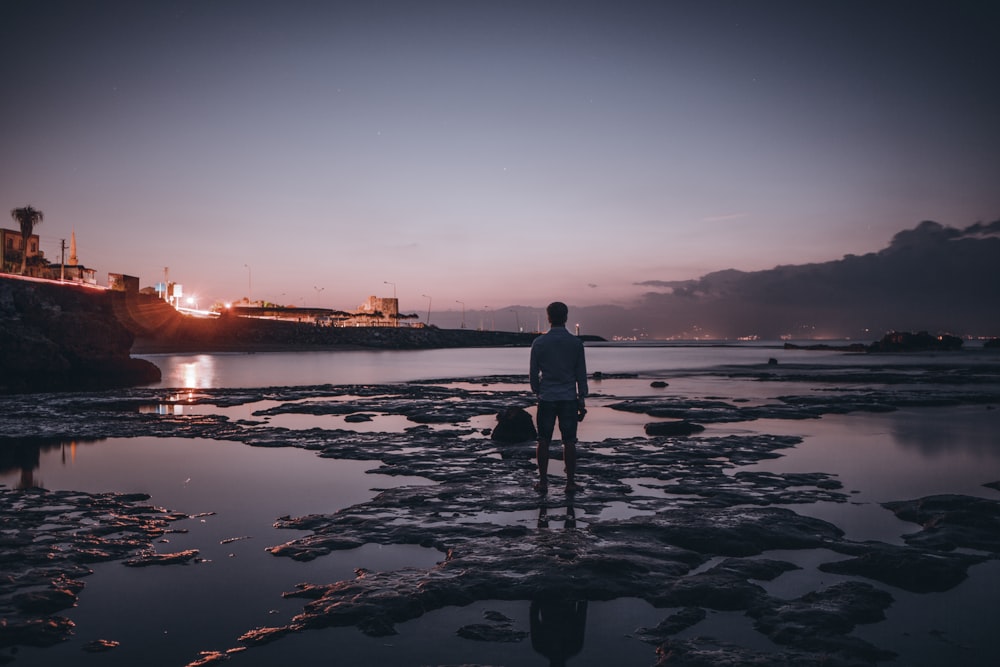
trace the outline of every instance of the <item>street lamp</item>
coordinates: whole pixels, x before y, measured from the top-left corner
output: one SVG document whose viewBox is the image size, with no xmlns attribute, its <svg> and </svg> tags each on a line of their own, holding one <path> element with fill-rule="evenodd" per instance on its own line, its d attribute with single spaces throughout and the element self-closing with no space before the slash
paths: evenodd
<svg viewBox="0 0 1000 667">
<path fill-rule="evenodd" d="M 465 319 L 465 303 L 462 301 L 456 300 L 456 303 L 460 303 L 462 306 L 462 320 L 461 327 L 462 329 L 466 328 Z"/>
<path fill-rule="evenodd" d="M 431 310 L 431 306 L 432 300 L 431 296 L 424 294 L 423 297 L 428 299 L 428 308 L 426 324 L 429 326 L 429 321 Z"/>
<path fill-rule="evenodd" d="M 510 309 L 510 312 L 512 312 L 515 314 L 516 322 L 516 330 L 519 334 L 521 332 L 521 328 L 519 320 L 519 316 L 518 311 L 514 309 Z"/>
<path fill-rule="evenodd" d="M 391 285 L 392 285 L 393 289 L 393 298 L 396 298 L 396 283 L 387 281 L 384 281 L 384 284 Z"/>
<path fill-rule="evenodd" d="M 247 293 L 248 305 L 252 302 L 252 272 L 251 268 L 248 264 L 244 264 L 245 268 L 247 268 L 248 272 L 248 295 Z"/>
</svg>

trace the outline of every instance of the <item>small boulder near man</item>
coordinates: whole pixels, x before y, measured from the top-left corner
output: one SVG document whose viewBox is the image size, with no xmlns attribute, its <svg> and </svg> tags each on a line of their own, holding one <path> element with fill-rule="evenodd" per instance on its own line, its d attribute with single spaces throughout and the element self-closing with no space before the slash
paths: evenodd
<svg viewBox="0 0 1000 667">
<path fill-rule="evenodd" d="M 563 445 L 567 495 L 574 493 L 582 488 L 575 483 L 577 426 L 586 413 L 585 405 L 588 389 L 584 347 L 582 341 L 566 329 L 569 308 L 563 302 L 552 302 L 547 308 L 548 320 L 551 326 L 547 332 L 534 340 L 531 348 L 529 375 L 531 390 L 538 398 L 536 417 L 538 436 L 536 454 L 540 480 L 533 487 L 540 493 L 547 493 L 547 473 L 549 457 L 549 448 L 557 421 Z"/>
</svg>

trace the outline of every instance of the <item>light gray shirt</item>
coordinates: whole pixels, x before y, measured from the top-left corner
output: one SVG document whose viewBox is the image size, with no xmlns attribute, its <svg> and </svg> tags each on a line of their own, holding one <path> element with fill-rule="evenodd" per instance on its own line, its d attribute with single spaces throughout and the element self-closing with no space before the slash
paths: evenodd
<svg viewBox="0 0 1000 667">
<path fill-rule="evenodd" d="M 577 337 L 568 332 L 565 326 L 552 326 L 549 331 L 534 340 L 531 348 L 530 357 L 529 379 L 532 392 L 542 400 L 550 401 L 583 399 L 588 395 L 587 374 L 583 342 Z"/>
</svg>

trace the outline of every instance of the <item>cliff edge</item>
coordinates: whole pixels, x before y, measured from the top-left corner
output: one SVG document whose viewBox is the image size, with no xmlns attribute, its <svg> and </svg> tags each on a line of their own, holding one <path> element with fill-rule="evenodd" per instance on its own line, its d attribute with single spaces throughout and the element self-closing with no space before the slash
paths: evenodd
<svg viewBox="0 0 1000 667">
<path fill-rule="evenodd" d="M 160 380 L 160 370 L 150 362 L 129 357 L 134 335 L 115 315 L 112 298 L 121 295 L 77 285 L 22 280 L 14 277 L 0 276 L 0 393 L 103 389 L 146 384 Z"/>
</svg>

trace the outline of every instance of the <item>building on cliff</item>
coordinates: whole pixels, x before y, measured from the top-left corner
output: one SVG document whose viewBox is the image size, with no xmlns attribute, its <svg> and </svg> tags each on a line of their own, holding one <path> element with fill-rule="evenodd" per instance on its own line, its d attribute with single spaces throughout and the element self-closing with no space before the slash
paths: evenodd
<svg viewBox="0 0 1000 667">
<path fill-rule="evenodd" d="M 344 322 L 343 326 L 398 326 L 400 317 L 397 297 L 378 297 L 373 295 L 368 297 L 367 301 L 361 304 L 350 319 Z"/>
<path fill-rule="evenodd" d="M 19 273 L 23 251 L 23 239 L 19 230 L 0 228 L 0 272 L 9 273 Z M 33 234 L 28 238 L 27 253 L 29 261 L 34 258 L 44 259 L 44 254 L 40 251 L 38 234 Z"/>
<path fill-rule="evenodd" d="M 281 320 L 335 327 L 400 327 L 402 320 L 419 318 L 416 314 L 403 315 L 399 313 L 397 298 L 369 296 L 354 312 L 348 312 L 324 308 L 300 308 L 259 302 L 255 304 L 237 304 L 227 307 L 228 311 L 237 316 L 261 319 Z M 405 323 L 403 326 L 424 327 L 423 323 Z"/>
<path fill-rule="evenodd" d="M 97 285 L 96 270 L 88 268 L 79 262 L 77 255 L 75 234 L 74 230 L 71 239 L 69 262 L 64 264 L 50 263 L 45 260 L 44 252 L 40 250 L 40 242 L 38 234 L 32 234 L 29 238 L 27 249 L 27 275 L 51 280 L 75 282 L 93 286 Z M 0 229 L 0 272 L 14 274 L 19 273 L 22 254 L 22 238 L 19 230 Z M 65 253 L 65 244 L 62 249 Z"/>
</svg>

